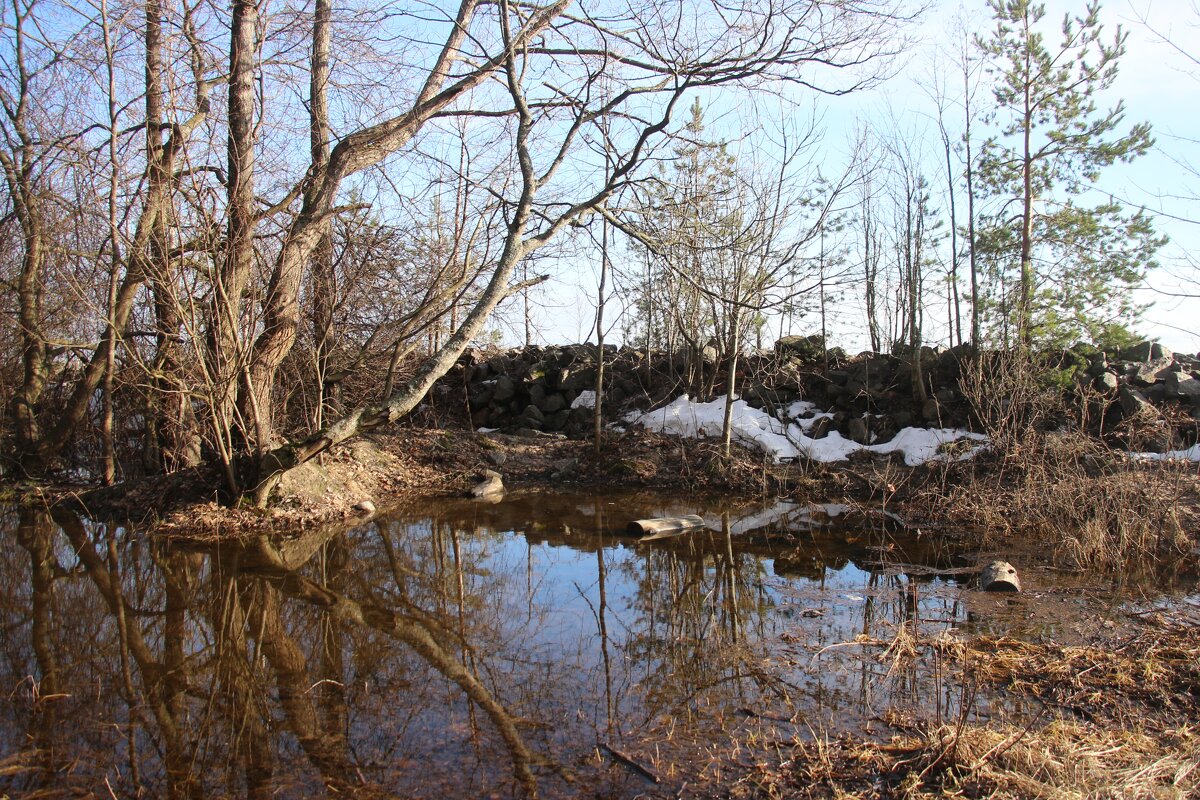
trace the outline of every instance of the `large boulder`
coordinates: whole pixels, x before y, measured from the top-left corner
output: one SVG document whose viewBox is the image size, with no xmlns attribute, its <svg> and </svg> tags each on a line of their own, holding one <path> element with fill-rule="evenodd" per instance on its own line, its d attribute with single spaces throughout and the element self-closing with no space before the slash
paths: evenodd
<svg viewBox="0 0 1200 800">
<path fill-rule="evenodd" d="M 1168 373 L 1164 382 L 1164 390 L 1167 397 L 1186 400 L 1193 403 L 1200 402 L 1200 381 L 1190 374 L 1180 371 Z"/>
<path fill-rule="evenodd" d="M 777 340 L 774 347 L 776 353 L 782 356 L 793 358 L 806 362 L 815 362 L 823 359 L 825 355 L 825 338 L 815 334 L 808 336 L 787 336 Z"/>
<path fill-rule="evenodd" d="M 567 408 L 568 404 L 562 394 L 555 392 L 556 393 L 547 394 L 542 402 L 539 406 L 542 411 L 547 415 L 553 414 Z"/>
<path fill-rule="evenodd" d="M 1158 342 L 1148 341 L 1142 341 L 1130 347 L 1121 350 L 1118 355 L 1121 360 L 1137 362 L 1146 362 L 1172 358 L 1173 352 Z"/>
<path fill-rule="evenodd" d="M 1118 377 L 1111 372 L 1105 371 L 1095 377 L 1093 381 L 1093 385 L 1096 390 L 1110 395 L 1118 391 L 1120 384 Z"/>
<path fill-rule="evenodd" d="M 847 436 L 850 440 L 862 445 L 866 445 L 870 444 L 870 432 L 866 421 L 861 417 L 852 417 L 847 424 Z"/>
<path fill-rule="evenodd" d="M 1126 385 L 1121 387 L 1118 398 L 1121 407 L 1126 417 L 1132 417 L 1144 414 L 1153 413 L 1153 406 L 1142 392 Z"/>
<path fill-rule="evenodd" d="M 497 379 L 493 387 L 492 398 L 495 402 L 501 403 L 514 398 L 516 387 L 514 382 L 510 376 L 506 374 L 501 374 Z"/>
<path fill-rule="evenodd" d="M 1172 357 L 1155 359 L 1142 363 L 1132 370 L 1131 380 L 1140 385 L 1147 386 L 1165 380 L 1168 374 L 1181 370 Z"/>
</svg>

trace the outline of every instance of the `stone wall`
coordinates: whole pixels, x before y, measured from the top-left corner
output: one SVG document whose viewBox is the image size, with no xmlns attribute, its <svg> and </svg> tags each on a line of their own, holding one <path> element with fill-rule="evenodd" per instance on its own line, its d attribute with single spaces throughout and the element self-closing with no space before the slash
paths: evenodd
<svg viewBox="0 0 1200 800">
<path fill-rule="evenodd" d="M 782 410 L 800 398 L 835 416 L 817 425 L 818 438 L 833 429 L 856 441 L 887 441 L 898 430 L 907 426 L 972 427 L 971 409 L 961 393 L 958 379 L 974 354 L 969 344 L 951 349 L 923 348 L 921 362 L 927 398 L 920 402 L 912 396 L 911 361 L 903 347 L 889 354 L 865 352 L 851 357 L 837 347 L 826 352 L 820 336 L 781 338 L 772 350 L 750 354 L 740 361 L 738 391 L 752 406 Z M 507 430 L 528 430 L 584 437 L 591 429 L 591 408 L 581 404 L 581 395 L 595 388 L 595 347 L 588 345 L 537 346 L 497 352 L 470 350 L 443 384 L 466 401 L 473 426 Z M 1055 369 L 1066 394 L 1088 395 L 1103 405 L 1099 416 L 1110 429 L 1120 420 L 1135 416 L 1146 418 L 1170 409 L 1173 417 L 1200 416 L 1200 360 L 1176 355 L 1156 343 L 1146 342 L 1113 355 L 1085 346 L 1046 356 L 1048 369 Z M 657 406 L 686 392 L 684 355 L 606 346 L 605 418 Z M 725 386 L 721 368 L 709 359 L 704 366 L 710 371 L 704 385 Z M 1179 446 L 1178 437 L 1162 443 L 1162 447 Z"/>
</svg>

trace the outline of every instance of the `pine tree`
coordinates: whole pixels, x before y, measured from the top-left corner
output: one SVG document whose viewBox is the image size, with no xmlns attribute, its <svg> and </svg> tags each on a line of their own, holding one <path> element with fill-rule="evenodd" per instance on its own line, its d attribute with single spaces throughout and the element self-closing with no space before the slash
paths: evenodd
<svg viewBox="0 0 1200 800">
<path fill-rule="evenodd" d="M 678 133 L 671 163 L 660 170 L 639 211 L 636 228 L 645 247 L 646 268 L 639 304 L 646 332 L 645 343 L 687 353 L 686 371 L 690 390 L 702 397 L 710 393 L 715 371 L 705 371 L 703 352 L 713 340 L 722 341 L 721 316 L 714 296 L 727 270 L 728 247 L 739 231 L 742 219 L 736 191 L 735 160 L 723 142 L 706 139 L 703 110 L 698 98 L 690 108 L 690 117 Z"/>
<path fill-rule="evenodd" d="M 1113 85 L 1127 35 L 1119 29 L 1106 44 L 1096 2 L 1090 3 L 1083 17 L 1064 16 L 1059 47 L 1050 49 L 1038 27 L 1045 14 L 1044 6 L 1024 0 L 990 0 L 997 27 L 988 37 L 978 37 L 977 44 L 992 62 L 996 107 L 991 120 L 1002 125 L 998 135 L 985 142 L 978 174 L 985 194 L 993 201 L 994 212 L 983 220 L 978 250 L 1002 284 L 1016 287 L 999 298 L 996 304 L 1006 336 L 1010 329 L 1021 347 L 1059 342 L 1082 335 L 1095 338 L 1111 319 L 1135 317 L 1138 310 L 1127 290 L 1140 281 L 1164 239 L 1155 235 L 1150 221 L 1139 212 L 1129 213 L 1113 200 L 1089 207 L 1083 194 L 1097 181 L 1103 168 L 1144 155 L 1153 143 L 1148 123 L 1137 123 L 1122 134 L 1125 113 L 1123 101 L 1106 110 L 1098 109 L 1096 95 Z"/>
</svg>

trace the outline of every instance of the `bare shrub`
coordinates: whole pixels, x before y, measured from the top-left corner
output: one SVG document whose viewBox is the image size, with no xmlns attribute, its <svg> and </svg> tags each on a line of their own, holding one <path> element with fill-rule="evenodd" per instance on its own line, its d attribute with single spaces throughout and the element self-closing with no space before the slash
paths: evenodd
<svg viewBox="0 0 1200 800">
<path fill-rule="evenodd" d="M 1113 568 L 1133 562 L 1187 551 L 1195 510 L 1187 498 L 1194 495 L 1194 477 L 1188 468 L 1168 463 L 1151 463 L 1133 459 L 1085 432 L 1095 404 L 1086 395 L 1071 400 L 1052 374 L 1027 357 L 1010 353 L 986 353 L 967 366 L 959 383 L 982 431 L 992 439 L 993 455 L 970 466 L 969 480 L 945 482 L 922 497 L 952 518 L 1000 536 L 1016 534 L 1036 535 L 1053 548 L 1058 559 L 1073 567 Z M 1126 424 L 1128 435 L 1142 442 L 1154 434 L 1161 438 L 1157 420 L 1135 418 Z"/>
</svg>

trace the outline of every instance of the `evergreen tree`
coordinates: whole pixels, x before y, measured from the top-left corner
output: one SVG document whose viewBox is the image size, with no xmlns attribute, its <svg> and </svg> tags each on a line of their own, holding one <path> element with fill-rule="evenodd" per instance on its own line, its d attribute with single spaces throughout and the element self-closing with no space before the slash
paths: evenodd
<svg viewBox="0 0 1200 800">
<path fill-rule="evenodd" d="M 998 135 L 985 142 L 978 174 L 985 194 L 993 200 L 994 213 L 984 218 L 978 248 L 1002 287 L 1011 287 L 993 298 L 1005 340 L 1011 334 L 1021 346 L 1056 343 L 1082 336 L 1094 338 L 1114 319 L 1130 319 L 1139 311 L 1127 290 L 1141 280 L 1164 239 L 1155 235 L 1150 221 L 1139 212 L 1128 213 L 1112 199 L 1090 207 L 1083 194 L 1095 184 L 1103 168 L 1142 156 L 1153 144 L 1148 123 L 1138 123 L 1123 134 L 1124 102 L 1100 111 L 1095 96 L 1113 85 L 1127 36 L 1119 29 L 1106 44 L 1096 2 L 1089 4 L 1083 17 L 1064 16 L 1059 47 L 1049 47 L 1038 27 L 1045 13 L 1044 6 L 1024 0 L 990 0 L 997 24 L 990 36 L 977 38 L 977 44 L 991 61 L 996 107 L 991 120 L 1002 125 Z"/>
<path fill-rule="evenodd" d="M 698 395 L 708 394 L 705 379 L 702 351 L 713 341 L 723 341 L 720 308 L 714 296 L 728 271 L 729 248 L 742 225 L 742 211 L 738 198 L 735 162 L 725 143 L 706 139 L 703 110 L 698 98 L 691 107 L 689 118 L 676 135 L 679 141 L 670 165 L 662 167 L 637 211 L 634 229 L 644 246 L 645 269 L 637 298 L 646 345 L 686 352 L 690 389 Z"/>
</svg>

